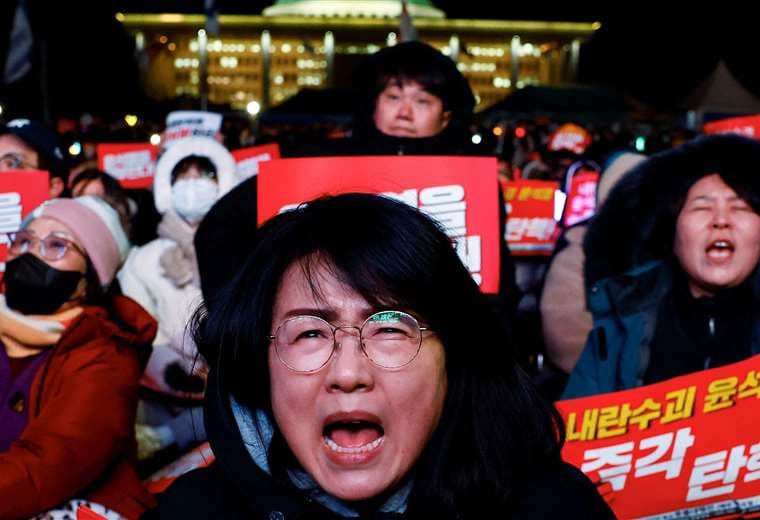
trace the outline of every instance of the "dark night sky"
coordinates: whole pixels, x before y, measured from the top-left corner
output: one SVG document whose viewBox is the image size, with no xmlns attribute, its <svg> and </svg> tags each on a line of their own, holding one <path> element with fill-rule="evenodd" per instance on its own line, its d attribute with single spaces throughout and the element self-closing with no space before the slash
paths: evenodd
<svg viewBox="0 0 760 520">
<path fill-rule="evenodd" d="M 738 79 L 756 95 L 760 96 L 760 69 L 757 65 L 756 21 L 747 8 L 741 11 L 701 13 L 694 9 L 669 16 L 630 2 L 628 12 L 610 16 L 596 9 L 584 9 L 580 2 L 566 2 L 556 7 L 544 2 L 526 2 L 522 5 L 501 0 L 432 0 L 452 18 L 533 19 L 587 21 L 601 21 L 604 25 L 583 48 L 581 64 L 581 80 L 588 83 L 604 84 L 622 89 L 642 101 L 665 108 L 674 106 L 712 71 L 720 58 L 724 59 Z M 139 97 L 131 40 L 114 18 L 114 12 L 202 12 L 203 0 L 134 0 L 49 2 L 42 0 L 27 0 L 32 7 L 36 26 L 47 34 L 51 55 L 49 71 L 53 108 L 68 106 L 75 111 L 88 106 L 92 109 L 136 104 Z M 220 13 L 257 14 L 272 2 L 268 0 L 217 0 Z M 8 94 L 0 91 L 0 101 Z M 24 88 L 34 90 L 33 83 Z"/>
</svg>

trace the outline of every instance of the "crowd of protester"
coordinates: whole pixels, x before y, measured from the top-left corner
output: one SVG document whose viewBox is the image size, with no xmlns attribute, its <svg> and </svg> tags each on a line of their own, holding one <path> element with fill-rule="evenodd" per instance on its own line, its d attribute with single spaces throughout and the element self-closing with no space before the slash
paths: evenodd
<svg viewBox="0 0 760 520">
<path fill-rule="evenodd" d="M 474 518 L 498 510 L 510 518 L 554 518 L 568 511 L 585 518 L 610 518 L 614 515 L 589 479 L 561 459 L 563 425 L 550 401 L 623 390 L 739 361 L 758 353 L 757 265 L 760 258 L 760 186 L 747 165 L 760 164 L 760 142 L 737 136 L 697 136 L 686 130 L 664 130 L 640 146 L 632 126 L 620 123 L 574 125 L 586 136 L 581 148 L 556 146 L 552 138 L 565 123 L 541 118 L 506 122 L 486 131 L 473 125 L 474 95 L 452 61 L 424 44 L 412 42 L 385 49 L 370 57 L 358 78 L 359 105 L 345 137 L 314 142 L 283 135 L 285 156 L 436 155 L 497 155 L 500 179 L 564 180 L 571 165 L 582 161 L 599 169 L 596 216 L 563 228 L 552 256 L 530 259 L 513 257 L 502 239 L 497 294 L 483 296 L 438 226 L 417 210 L 385 198 L 356 194 L 322 198 L 257 226 L 257 177 L 240 178 L 230 148 L 279 139 L 276 131 L 240 136 L 240 124 L 226 125 L 216 137 L 188 137 L 160 151 L 152 190 L 126 189 L 92 162 L 92 147 L 86 147 L 76 165 L 61 151 L 60 137 L 38 121 L 14 120 L 0 128 L 0 170 L 48 170 L 50 200 L 32 212 L 10 238 L 0 315 L 0 519 L 64 514 L 84 505 L 106 518 L 274 518 L 345 518 L 385 513 L 402 517 Z M 139 479 L 207 439 L 217 460 L 209 467 L 186 475 L 160 497 L 150 496 Z M 509 217 L 500 189 L 500 237 Z"/>
</svg>

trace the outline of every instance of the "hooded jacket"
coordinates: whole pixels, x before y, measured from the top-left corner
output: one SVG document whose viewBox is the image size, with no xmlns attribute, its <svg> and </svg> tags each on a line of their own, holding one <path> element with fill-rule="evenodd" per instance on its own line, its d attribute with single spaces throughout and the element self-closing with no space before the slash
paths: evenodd
<svg viewBox="0 0 760 520">
<path fill-rule="evenodd" d="M 212 139 L 196 137 L 181 139 L 165 151 L 157 164 L 154 191 L 156 207 L 163 215 L 158 238 L 141 247 L 133 248 L 118 276 L 122 291 L 146 309 L 158 321 L 158 332 L 153 344 L 154 348 L 142 381 L 143 386 L 157 392 L 180 398 L 202 399 L 202 382 L 193 381 L 195 374 L 204 370 L 204 360 L 198 359 L 196 347 L 186 332 L 193 313 L 203 302 L 198 280 L 196 261 L 192 253 L 194 229 L 177 215 L 172 202 L 172 171 L 180 161 L 191 155 L 207 157 L 216 168 L 219 197 L 233 189 L 239 181 L 233 157 L 224 147 Z M 170 376 L 175 369 L 179 369 L 178 385 Z M 164 233 L 164 229 L 173 231 Z"/>
<path fill-rule="evenodd" d="M 87 499 L 105 506 L 128 518 L 135 518 L 155 501 L 143 487 L 134 468 L 134 426 L 139 379 L 150 351 L 150 344 L 156 333 L 156 323 L 142 308 L 129 298 L 115 297 L 110 312 L 100 307 L 86 307 L 66 330 L 34 377 L 27 405 L 28 423 L 20 438 L 11 444 L 8 450 L 0 454 L 0 519 L 25 518 L 46 511 L 71 498 Z"/>
<path fill-rule="evenodd" d="M 760 214 L 760 178 L 751 165 L 760 164 L 760 142 L 733 135 L 720 135 L 699 138 L 678 148 L 655 155 L 630 171 L 614 188 L 591 224 L 584 240 L 585 265 L 584 269 L 587 303 L 593 318 L 593 326 L 580 359 L 570 377 L 562 398 L 571 398 L 632 388 L 643 384 L 649 367 L 652 342 L 656 333 L 664 299 L 671 297 L 675 279 L 683 278 L 684 274 L 673 254 L 676 220 L 690 187 L 701 178 L 716 173 L 735 191 L 745 198 L 755 212 Z M 760 324 L 756 320 L 750 341 L 752 354 L 760 352 Z M 756 300 L 760 300 L 760 281 L 757 266 L 747 282 L 752 288 Z"/>
</svg>

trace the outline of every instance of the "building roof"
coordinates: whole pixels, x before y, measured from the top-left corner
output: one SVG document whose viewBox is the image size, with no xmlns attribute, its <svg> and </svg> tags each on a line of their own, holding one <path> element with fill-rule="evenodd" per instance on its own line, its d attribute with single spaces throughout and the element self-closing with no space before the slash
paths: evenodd
<svg viewBox="0 0 760 520">
<path fill-rule="evenodd" d="M 398 18 L 402 10 L 402 2 L 398 0 L 277 0 L 275 4 L 263 10 L 264 16 L 301 16 L 334 17 L 383 18 Z M 444 18 L 446 13 L 434 7 L 428 0 L 407 0 L 407 10 L 412 17 L 425 18 Z"/>
</svg>

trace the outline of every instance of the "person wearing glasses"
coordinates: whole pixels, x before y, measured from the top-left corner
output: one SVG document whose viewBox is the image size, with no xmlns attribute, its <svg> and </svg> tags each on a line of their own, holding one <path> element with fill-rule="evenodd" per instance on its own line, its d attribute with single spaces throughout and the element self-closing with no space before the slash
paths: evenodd
<svg viewBox="0 0 760 520">
<path fill-rule="evenodd" d="M 18 232 L 12 235 L 3 279 L 4 296 L 0 296 L 0 490 L 0 519 L 28 518 L 76 500 L 97 503 L 100 512 L 134 519 L 154 501 L 144 489 L 131 463 L 134 458 L 134 424 L 139 380 L 157 327 L 155 321 L 131 299 L 115 295 L 114 276 L 127 251 L 128 243 L 116 211 L 99 198 L 88 196 L 72 199 L 57 199 L 44 204 L 32 212 Z"/>
<path fill-rule="evenodd" d="M 480 292 L 440 227 L 419 211 L 397 201 L 373 195 L 350 194 L 318 199 L 272 218 L 260 228 L 251 257 L 215 305 L 197 315 L 196 342 L 218 346 L 218 358 L 212 366 L 205 401 L 205 422 L 216 461 L 209 467 L 183 475 L 161 498 L 159 506 L 143 518 L 408 518 L 465 518 L 501 516 L 512 518 L 555 518 L 570 510 L 585 518 L 614 518 L 588 478 L 560 460 L 563 426 L 555 410 L 541 399 L 515 361 L 515 350 L 501 321 Z"/>
<path fill-rule="evenodd" d="M 41 170 L 48 171 L 49 175 L 50 199 L 67 195 L 68 171 L 64 156 L 55 133 L 38 121 L 26 119 L 15 119 L 5 124 L 0 126 L 0 173 L 15 170 Z"/>
</svg>

